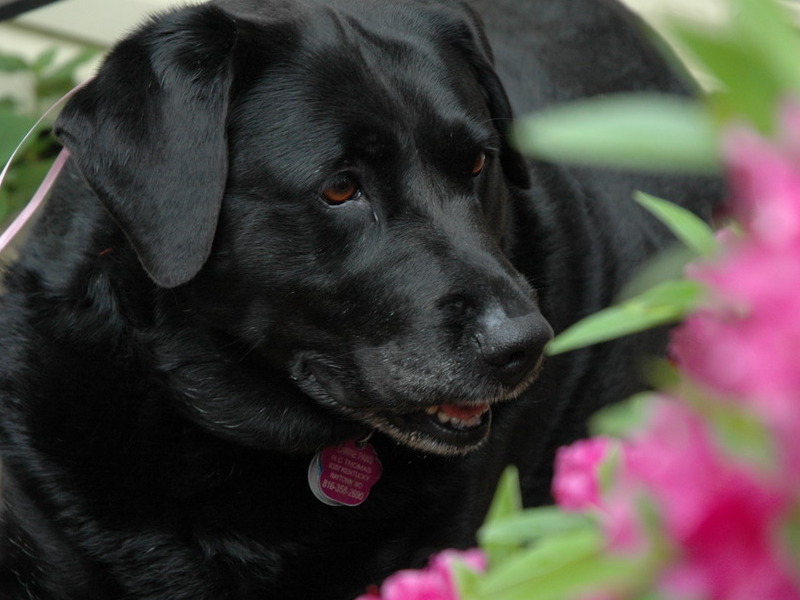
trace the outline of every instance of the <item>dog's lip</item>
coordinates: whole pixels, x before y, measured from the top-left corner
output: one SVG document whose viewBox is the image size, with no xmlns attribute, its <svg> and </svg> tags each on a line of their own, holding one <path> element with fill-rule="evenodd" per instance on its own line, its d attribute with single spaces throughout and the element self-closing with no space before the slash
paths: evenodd
<svg viewBox="0 0 800 600">
<path fill-rule="evenodd" d="M 385 412 L 373 421 L 377 429 L 382 430 L 409 446 L 439 454 L 462 454 L 477 448 L 487 439 L 491 427 L 492 417 L 492 404 L 488 402 L 478 403 L 448 403 L 431 405 L 424 408 L 407 412 Z"/>
</svg>

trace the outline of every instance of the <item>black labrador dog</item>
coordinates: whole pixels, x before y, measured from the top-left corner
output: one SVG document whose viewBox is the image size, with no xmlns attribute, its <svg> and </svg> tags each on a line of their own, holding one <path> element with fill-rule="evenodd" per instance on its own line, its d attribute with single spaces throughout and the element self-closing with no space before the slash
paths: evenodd
<svg viewBox="0 0 800 600">
<path fill-rule="evenodd" d="M 505 464 L 519 465 L 527 504 L 547 502 L 553 449 L 582 435 L 587 414 L 638 389 L 637 360 L 663 350 L 663 335 L 633 337 L 544 361 L 541 352 L 553 333 L 611 302 L 638 264 L 671 241 L 666 231 L 629 198 L 638 187 L 707 214 L 718 191 L 715 182 L 569 167 L 525 160 L 509 144 L 512 112 L 526 113 L 555 102 L 625 90 L 686 91 L 641 34 L 638 20 L 613 0 L 220 0 L 156 17 L 113 49 L 95 79 L 69 101 L 55 127 L 72 156 L 41 219 L 5 279 L 0 316 L 0 430 L 3 507 L 0 540 L 0 595 L 3 599 L 348 600 L 396 569 L 420 564 L 436 549 L 471 545 Z"/>
</svg>

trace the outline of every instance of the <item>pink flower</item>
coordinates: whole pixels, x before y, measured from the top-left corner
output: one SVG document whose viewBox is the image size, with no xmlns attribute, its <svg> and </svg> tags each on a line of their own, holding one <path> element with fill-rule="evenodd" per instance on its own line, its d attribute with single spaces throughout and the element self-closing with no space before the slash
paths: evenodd
<svg viewBox="0 0 800 600">
<path fill-rule="evenodd" d="M 797 496 L 800 473 L 800 319 L 800 171 L 800 105 L 788 105 L 784 114 L 783 137 L 773 143 L 743 128 L 730 131 L 724 140 L 732 190 L 732 212 L 745 228 L 744 236 L 728 235 L 721 241 L 726 252 L 720 260 L 692 266 L 688 275 L 708 285 L 710 302 L 674 332 L 671 351 L 682 371 L 714 396 L 742 404 L 758 415 L 774 434 L 783 463 L 781 476 L 758 472 L 722 453 L 707 422 L 681 402 L 660 401 L 647 428 L 630 441 L 626 454 L 626 474 L 648 492 L 662 521 L 663 530 L 678 555 L 675 562 L 662 577 L 661 585 L 671 598 L 800 600 L 800 583 L 790 569 L 779 532 Z"/>
<path fill-rule="evenodd" d="M 677 564 L 666 576 L 665 587 L 675 586 L 677 581 L 691 581 L 694 589 L 691 596 L 707 598 L 711 600 L 747 600 L 758 598 L 763 600 L 800 599 L 800 588 L 792 577 L 787 561 L 781 549 L 778 527 L 786 504 L 780 495 L 756 482 L 746 474 L 733 472 L 721 477 L 707 500 L 702 519 L 690 530 L 686 531 L 681 543 L 682 555 Z"/>
<path fill-rule="evenodd" d="M 486 557 L 484 553 L 476 548 L 463 551 L 451 550 L 446 550 L 435 555 L 430 560 L 429 567 L 432 571 L 437 572 L 442 578 L 446 579 L 452 584 L 452 571 L 455 564 L 460 564 L 474 571 L 479 572 L 485 571 L 488 565 Z"/>
<path fill-rule="evenodd" d="M 622 478 L 609 492 L 607 501 L 599 513 L 602 526 L 606 536 L 609 550 L 621 555 L 639 555 L 649 551 L 649 542 L 639 509 L 638 503 L 641 497 L 641 488 L 624 473 L 620 473 Z"/>
<path fill-rule="evenodd" d="M 580 510 L 601 505 L 601 489 L 599 477 L 599 467 L 603 460 L 608 457 L 612 441 L 606 438 L 599 437 L 578 441 L 569 446 L 563 447 L 558 449 L 555 460 L 555 472 L 552 489 L 554 497 L 558 505 L 567 510 Z"/>
<path fill-rule="evenodd" d="M 732 194 L 731 203 L 734 214 L 750 233 L 763 243 L 779 246 L 798 243 L 800 239 L 800 104 L 787 101 L 781 112 L 781 133 L 776 141 L 766 140 L 747 127 L 742 126 L 730 128 L 723 137 L 724 158 L 727 166 Z"/>
<path fill-rule="evenodd" d="M 473 549 L 465 551 L 448 550 L 434 556 L 426 568 L 418 570 L 403 570 L 395 573 L 386 579 L 379 591 L 373 590 L 364 595 L 360 596 L 355 600 L 458 600 L 458 593 L 453 575 L 454 564 L 459 563 L 475 571 L 480 572 L 485 570 L 487 565 L 485 556 L 481 551 Z"/>
<path fill-rule="evenodd" d="M 672 538 L 682 538 L 685 531 L 693 529 L 705 510 L 705 502 L 709 493 L 709 485 L 718 475 L 717 458 L 705 434 L 702 420 L 676 401 L 669 398 L 657 400 L 650 420 L 645 429 L 629 442 L 630 448 L 626 455 L 626 470 L 630 478 L 643 485 L 653 495 L 665 514 L 666 525 Z"/>
<path fill-rule="evenodd" d="M 625 465 L 628 449 L 625 443 L 611 438 L 597 437 L 578 441 L 557 451 L 553 484 L 553 494 L 558 506 L 569 511 L 593 510 L 606 534 L 610 548 L 620 553 L 641 552 L 647 543 L 636 510 L 636 491 L 630 484 Z M 604 461 L 610 460 L 612 453 L 616 453 L 621 463 L 615 466 L 613 481 L 609 482 L 609 490 L 602 489 L 599 470 Z"/>
<path fill-rule="evenodd" d="M 696 265 L 688 274 L 709 286 L 712 305 L 688 319 L 673 335 L 672 353 L 680 366 L 691 378 L 715 394 L 746 405 L 762 418 L 776 436 L 783 463 L 796 481 L 800 476 L 800 441 L 794 433 L 800 424 L 800 314 L 800 195 L 800 104 L 787 104 L 783 112 L 782 137 L 772 142 L 742 128 L 731 131 L 725 140 L 733 193 L 732 202 L 734 213 L 746 228 L 744 237 L 730 237 L 724 242 L 727 252 L 719 262 Z"/>
<path fill-rule="evenodd" d="M 387 579 L 382 587 L 382 600 L 457 600 L 456 592 L 440 574 L 429 570 L 404 570 L 394 574 Z"/>
<path fill-rule="evenodd" d="M 659 584 L 669 598 L 704 598 L 710 600 L 800 600 L 800 587 L 788 567 L 779 531 L 794 498 L 781 480 L 761 474 L 722 453 L 707 422 L 678 398 L 654 397 L 648 422 L 637 434 L 615 446 L 619 461 L 606 490 L 600 491 L 597 476 L 598 465 L 609 455 L 611 440 L 585 440 L 559 451 L 554 489 L 561 505 L 570 509 L 591 509 L 598 517 L 606 533 L 610 550 L 621 555 L 639 555 L 663 544 L 671 548 L 675 557 Z M 642 512 L 642 499 L 647 499 L 655 511 L 657 523 Z M 661 544 L 651 545 L 654 524 L 663 538 Z"/>
<path fill-rule="evenodd" d="M 765 246 L 753 244 L 733 254 L 728 263 L 694 270 L 694 276 L 710 285 L 715 306 L 695 314 L 674 332 L 671 351 L 683 370 L 694 379 L 719 394 L 750 403 L 764 416 L 779 421 L 788 417 L 797 418 L 796 398 L 800 397 L 800 296 L 796 292 L 800 287 L 800 263 L 797 256 L 775 251 Z"/>
<path fill-rule="evenodd" d="M 729 131 L 724 139 L 725 156 L 732 190 L 732 211 L 747 229 L 763 242 L 780 246 L 796 243 L 800 237 L 800 167 L 800 157 L 788 156 L 784 149 L 757 136 L 753 131 L 743 128 L 736 128 Z"/>
<path fill-rule="evenodd" d="M 753 471 L 721 453 L 705 421 L 683 404 L 669 399 L 659 401 L 648 427 L 633 439 L 626 455 L 627 475 L 647 491 L 661 517 L 665 534 L 678 553 L 677 564 L 665 575 L 664 584 L 677 597 L 700 597 L 719 600 L 800 598 L 800 588 L 787 565 L 778 531 L 790 507 L 791 497 L 781 483 Z"/>
</svg>

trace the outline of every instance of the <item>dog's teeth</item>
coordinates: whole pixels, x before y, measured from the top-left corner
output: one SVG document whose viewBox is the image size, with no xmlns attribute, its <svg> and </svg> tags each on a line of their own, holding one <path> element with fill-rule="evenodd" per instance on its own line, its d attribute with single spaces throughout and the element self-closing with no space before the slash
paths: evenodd
<svg viewBox="0 0 800 600">
<path fill-rule="evenodd" d="M 468 419 L 462 419 L 448 415 L 441 411 L 434 411 L 439 422 L 444 425 L 448 425 L 457 429 L 465 429 L 477 426 L 481 423 L 482 417 L 477 415 Z"/>
<path fill-rule="evenodd" d="M 463 418 L 450 414 L 452 410 L 449 411 L 441 406 L 431 406 L 423 409 L 424 413 L 431 417 L 435 416 L 439 423 L 457 429 L 468 429 L 480 425 L 483 418 L 483 413 Z"/>
</svg>

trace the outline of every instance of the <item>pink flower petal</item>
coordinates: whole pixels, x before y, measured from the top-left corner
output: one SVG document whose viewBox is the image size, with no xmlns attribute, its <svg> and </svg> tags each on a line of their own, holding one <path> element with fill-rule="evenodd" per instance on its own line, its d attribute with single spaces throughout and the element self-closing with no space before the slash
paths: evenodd
<svg viewBox="0 0 800 600">
<path fill-rule="evenodd" d="M 580 510 L 601 505 L 599 476 L 598 469 L 603 459 L 608 456 L 611 440 L 601 437 L 578 441 L 569 446 L 559 448 L 556 455 L 555 464 L 555 474 L 553 482 L 553 494 L 556 501 L 562 508 L 569 510 Z"/>
<path fill-rule="evenodd" d="M 419 570 L 404 570 L 396 572 L 385 580 L 379 592 L 371 591 L 355 600 L 459 600 L 453 573 L 454 564 L 460 563 L 477 572 L 485 571 L 488 562 L 482 551 L 475 549 L 465 551 L 447 550 L 432 557 L 427 567 Z"/>
</svg>

